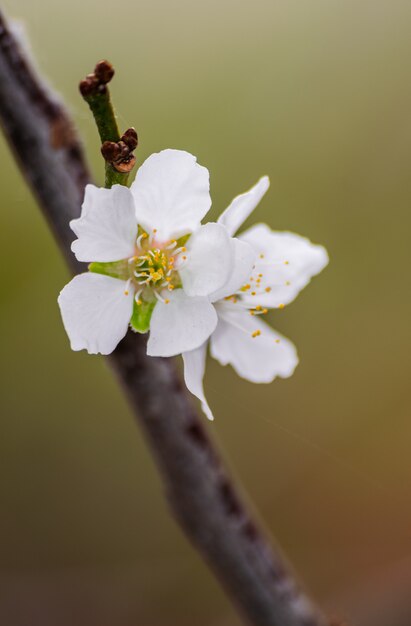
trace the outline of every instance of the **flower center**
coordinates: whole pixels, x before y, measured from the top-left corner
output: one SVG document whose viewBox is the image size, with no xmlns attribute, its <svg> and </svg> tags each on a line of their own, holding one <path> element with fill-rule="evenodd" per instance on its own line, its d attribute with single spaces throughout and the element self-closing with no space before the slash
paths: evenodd
<svg viewBox="0 0 411 626">
<path fill-rule="evenodd" d="M 156 230 L 151 236 L 144 232 L 139 235 L 136 242 L 136 254 L 128 260 L 130 275 L 130 282 L 134 282 L 136 289 L 136 294 L 135 298 L 138 304 L 143 299 L 150 302 L 154 296 L 159 300 L 167 302 L 159 293 L 163 290 L 171 291 L 176 288 L 181 287 L 181 281 L 178 271 L 186 260 L 184 245 L 179 247 L 176 239 L 165 243 L 156 243 L 154 238 Z"/>
</svg>

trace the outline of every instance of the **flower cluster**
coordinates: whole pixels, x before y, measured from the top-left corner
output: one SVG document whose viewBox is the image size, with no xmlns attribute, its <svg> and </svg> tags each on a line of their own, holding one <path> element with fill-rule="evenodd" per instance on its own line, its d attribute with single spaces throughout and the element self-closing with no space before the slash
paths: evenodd
<svg viewBox="0 0 411 626">
<path fill-rule="evenodd" d="M 200 224 L 211 205 L 208 170 L 197 163 L 195 157 L 185 151 L 165 150 L 148 158 L 140 168 L 130 189 L 117 185 L 108 190 L 87 185 L 81 217 L 69 223 L 77 238 L 71 245 L 77 259 L 89 263 L 89 271 L 74 278 L 61 292 L 58 299 L 64 324 L 73 350 L 85 349 L 90 353 L 110 354 L 130 327 L 136 332 L 149 333 L 147 353 L 151 356 L 183 355 L 185 381 L 189 390 L 200 399 L 205 414 L 212 420 L 212 414 L 204 396 L 203 381 L 208 340 L 211 354 L 223 365 L 231 364 L 240 376 L 254 382 L 271 382 L 276 376 L 287 377 L 293 373 L 298 361 L 295 348 L 291 342 L 271 329 L 262 319 L 270 308 L 282 308 L 293 300 L 310 279 L 324 268 L 328 261 L 326 250 L 292 233 L 273 232 L 265 224 L 258 224 L 235 238 L 237 231 L 257 205 L 269 187 L 269 180 L 265 176 L 249 191 L 235 198 L 216 223 Z"/>
</svg>

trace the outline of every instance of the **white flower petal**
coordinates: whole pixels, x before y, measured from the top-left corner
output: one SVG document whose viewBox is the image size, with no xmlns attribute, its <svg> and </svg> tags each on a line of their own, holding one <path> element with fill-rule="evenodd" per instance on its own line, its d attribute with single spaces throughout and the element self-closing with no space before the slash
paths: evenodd
<svg viewBox="0 0 411 626">
<path fill-rule="evenodd" d="M 120 185 L 115 185 L 110 189 L 98 188 L 91 184 L 86 187 L 81 217 L 70 222 L 70 226 L 78 238 L 72 244 L 72 250 L 79 261 L 90 262 L 111 262 L 121 260 L 130 257 L 134 254 L 134 248 L 137 232 L 137 226 L 133 198 L 129 189 Z"/>
<path fill-rule="evenodd" d="M 230 238 L 225 228 L 215 223 L 209 223 L 198 228 L 189 239 L 186 245 L 187 249 L 187 260 L 179 272 L 181 277 L 184 290 L 189 296 L 206 296 L 222 287 L 226 282 L 233 269 L 233 260 L 232 249 L 230 245 Z"/>
<path fill-rule="evenodd" d="M 230 244 L 234 260 L 232 270 L 226 283 L 218 290 L 209 296 L 211 301 L 215 302 L 228 296 L 235 294 L 243 285 L 249 281 L 252 272 L 256 257 L 256 253 L 250 245 L 235 238 L 230 238 Z"/>
<path fill-rule="evenodd" d="M 211 338 L 211 355 L 223 365 L 231 364 L 238 375 L 254 383 L 269 383 L 277 377 L 285 378 L 291 376 L 298 362 L 295 346 L 288 340 L 273 330 L 264 322 L 255 316 L 251 316 L 247 310 L 235 309 L 236 305 L 221 304 L 217 306 L 219 320 L 218 325 Z M 254 331 L 260 331 L 261 335 L 253 337 Z"/>
<path fill-rule="evenodd" d="M 121 339 L 125 336 L 132 313 L 134 292 L 131 288 L 126 296 L 125 290 L 126 282 L 112 277 L 90 272 L 75 276 L 61 291 L 58 299 L 64 326 L 71 342 L 71 348 L 76 351 L 85 349 L 91 354 L 108 354 L 113 351 Z"/>
<path fill-rule="evenodd" d="M 189 391 L 200 400 L 202 409 L 209 420 L 213 420 L 214 417 L 208 404 L 204 394 L 203 381 L 205 369 L 207 344 L 206 342 L 197 349 L 183 353 L 184 371 L 184 377 L 185 383 Z"/>
<path fill-rule="evenodd" d="M 259 203 L 269 187 L 270 184 L 268 176 L 264 176 L 248 191 L 236 197 L 222 214 L 218 220 L 218 223 L 224 225 L 231 236 L 233 236 Z"/>
<path fill-rule="evenodd" d="M 273 232 L 266 224 L 257 224 L 240 235 L 240 239 L 252 245 L 257 253 L 257 258 L 253 274 L 254 280 L 249 291 L 244 294 L 243 301 L 250 306 L 260 305 L 266 307 L 276 307 L 290 303 L 309 282 L 311 278 L 320 272 L 328 264 L 328 256 L 324 247 L 312 244 L 308 239 L 289 232 Z M 256 289 L 256 282 L 259 277 L 260 281 Z M 253 291 L 257 293 L 256 297 L 251 295 Z"/>
<path fill-rule="evenodd" d="M 169 304 L 158 302 L 154 309 L 150 324 L 150 334 L 147 346 L 147 353 L 151 356 L 159 356 L 168 357 L 195 349 L 207 340 L 217 325 L 217 315 L 213 306 L 206 297 L 188 297 L 182 289 L 178 289 L 168 295 Z"/>
<path fill-rule="evenodd" d="M 179 237 L 190 232 L 194 231 L 210 208 L 211 202 L 209 191 L 209 175 L 208 170 L 197 163 L 194 156 L 184 151 L 168 149 L 150 156 L 137 171 L 136 178 L 130 189 L 134 197 L 138 223 L 150 233 L 156 228 L 156 239 L 163 241 Z"/>
</svg>

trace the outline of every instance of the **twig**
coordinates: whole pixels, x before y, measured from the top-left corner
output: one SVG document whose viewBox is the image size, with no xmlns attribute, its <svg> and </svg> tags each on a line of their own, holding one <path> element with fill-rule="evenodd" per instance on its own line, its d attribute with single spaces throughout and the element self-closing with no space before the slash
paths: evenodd
<svg viewBox="0 0 411 626">
<path fill-rule="evenodd" d="M 89 74 L 80 83 L 79 88 L 84 99 L 88 104 L 93 114 L 102 144 L 102 154 L 106 161 L 105 170 L 105 186 L 109 188 L 116 184 L 127 185 L 129 175 L 135 163 L 135 158 L 132 152 L 137 145 L 137 135 L 134 129 L 129 129 L 120 137 L 119 131 L 109 91 L 108 84 L 114 75 L 114 69 L 108 61 L 100 61 L 96 66 L 93 73 Z"/>
<path fill-rule="evenodd" d="M 162 475 L 167 496 L 176 517 L 188 536 L 210 565 L 248 622 L 256 626 L 324 626 L 326 621 L 301 590 L 279 554 L 273 551 L 265 536 L 250 515 L 222 464 L 219 456 L 190 402 L 177 374 L 172 360 L 146 357 L 145 338 L 129 332 L 110 358 L 110 362 L 119 379 L 144 430 Z M 70 219 L 78 216 L 85 183 L 91 178 L 66 110 L 41 82 L 23 57 L 0 12 L 0 114 L 5 134 L 42 209 L 53 229 L 58 242 L 74 270 L 80 269 L 69 249 L 72 235 L 68 225 Z"/>
<path fill-rule="evenodd" d="M 115 142 L 120 139 L 119 131 L 112 104 L 109 90 L 107 86 L 114 76 L 114 68 L 106 61 L 101 61 L 96 66 L 93 73 L 89 74 L 80 83 L 79 88 L 84 99 L 89 105 L 95 119 L 99 132 L 101 142 L 110 141 Z"/>
</svg>

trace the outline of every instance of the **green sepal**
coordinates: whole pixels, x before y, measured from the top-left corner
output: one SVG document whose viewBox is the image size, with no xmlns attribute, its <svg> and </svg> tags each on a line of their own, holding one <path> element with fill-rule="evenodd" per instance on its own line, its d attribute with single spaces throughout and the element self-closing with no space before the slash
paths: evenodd
<svg viewBox="0 0 411 626">
<path fill-rule="evenodd" d="M 130 325 L 132 329 L 136 332 L 145 334 L 149 330 L 152 313 L 157 302 L 157 299 L 150 302 L 143 301 L 139 305 L 134 299 L 133 313 L 130 321 Z"/>
<path fill-rule="evenodd" d="M 97 273 L 105 275 L 123 280 L 129 280 L 130 274 L 128 260 L 121 260 L 121 261 L 101 263 L 99 262 L 94 262 L 90 263 L 88 268 L 90 272 Z"/>
<path fill-rule="evenodd" d="M 184 246 L 191 236 L 191 233 L 189 233 L 177 239 L 177 247 L 179 247 Z"/>
</svg>

